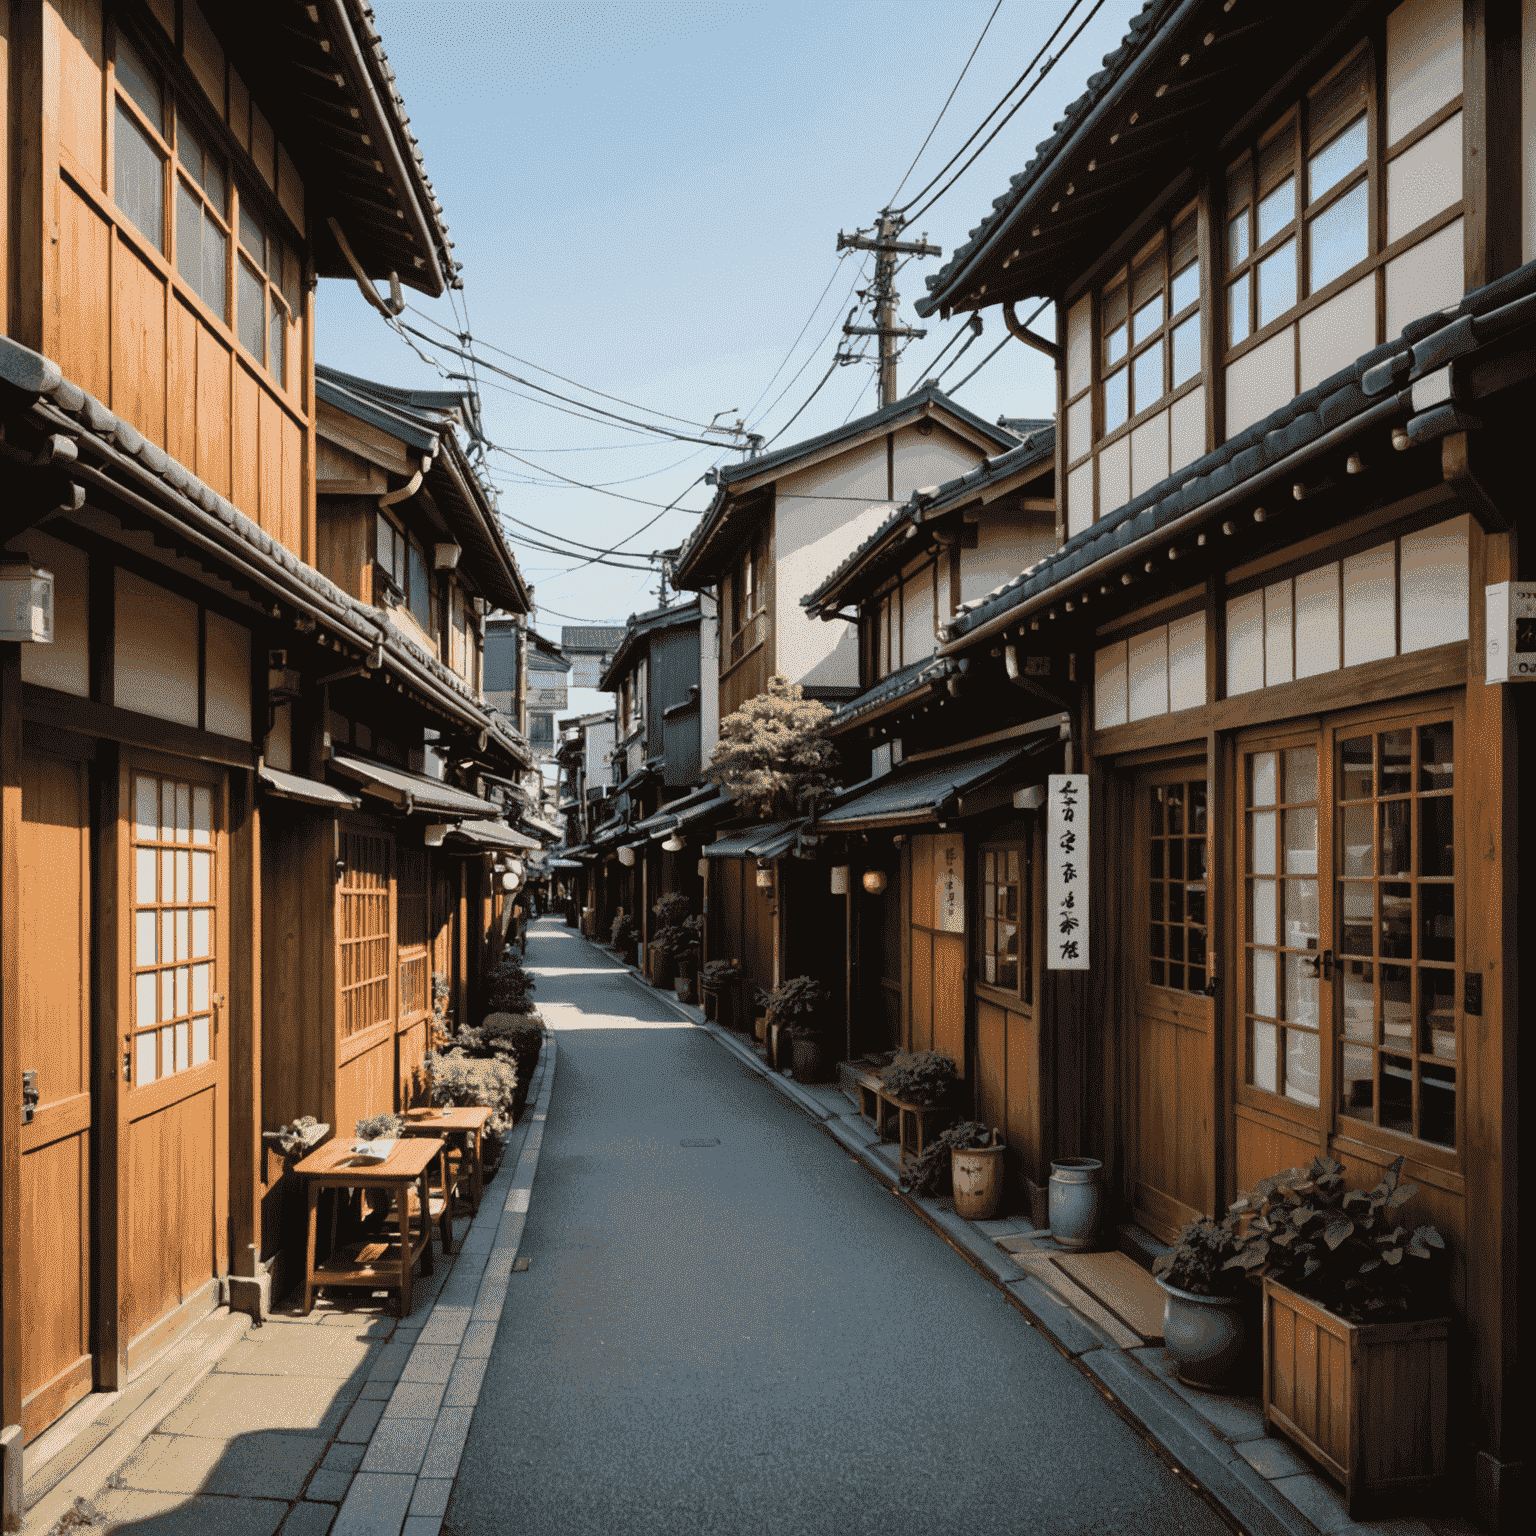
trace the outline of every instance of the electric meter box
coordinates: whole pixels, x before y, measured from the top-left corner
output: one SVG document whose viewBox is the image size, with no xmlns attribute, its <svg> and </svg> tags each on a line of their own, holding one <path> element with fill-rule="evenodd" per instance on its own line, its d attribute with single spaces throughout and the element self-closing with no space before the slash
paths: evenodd
<svg viewBox="0 0 1536 1536">
<path fill-rule="evenodd" d="M 1536 681 L 1536 584 L 1506 581 L 1486 586 L 1486 682 L 1490 684 L 1508 681 Z"/>
</svg>

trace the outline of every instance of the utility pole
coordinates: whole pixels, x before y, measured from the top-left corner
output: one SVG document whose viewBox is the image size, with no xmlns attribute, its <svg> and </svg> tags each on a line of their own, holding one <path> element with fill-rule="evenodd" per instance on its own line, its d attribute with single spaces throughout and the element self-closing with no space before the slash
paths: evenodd
<svg viewBox="0 0 1536 1536">
<path fill-rule="evenodd" d="M 887 406 L 899 398 L 897 379 L 897 342 L 901 339 L 919 339 L 927 334 L 925 329 L 896 324 L 900 295 L 893 289 L 897 255 L 942 256 L 941 248 L 926 241 L 926 236 L 917 242 L 896 239 L 904 226 L 901 215 L 888 208 L 877 214 L 873 234 L 857 229 L 853 235 L 837 234 L 837 249 L 873 250 L 877 253 L 875 280 L 867 292 L 874 302 L 876 324 L 868 327 L 852 325 L 852 312 L 842 332 L 850 336 L 876 336 L 879 340 L 879 378 L 881 407 Z"/>
</svg>

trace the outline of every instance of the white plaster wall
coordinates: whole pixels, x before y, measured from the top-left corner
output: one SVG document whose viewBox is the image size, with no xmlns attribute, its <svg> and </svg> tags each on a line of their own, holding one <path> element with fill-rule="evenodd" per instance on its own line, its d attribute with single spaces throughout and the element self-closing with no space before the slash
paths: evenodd
<svg viewBox="0 0 1536 1536">
<path fill-rule="evenodd" d="M 1050 514 L 1016 511 L 994 511 L 983 508 L 977 530 L 977 548 L 960 551 L 960 594 L 962 603 L 981 598 L 1057 548 L 1054 521 Z"/>
<path fill-rule="evenodd" d="M 612 765 L 610 759 L 615 746 L 615 724 L 611 719 L 588 726 L 586 730 L 586 787 L 612 783 Z"/>
<path fill-rule="evenodd" d="M 716 684 L 719 666 L 718 598 L 714 589 L 699 595 L 701 610 L 700 641 L 700 766 L 708 766 L 719 737 L 719 690 Z"/>
</svg>

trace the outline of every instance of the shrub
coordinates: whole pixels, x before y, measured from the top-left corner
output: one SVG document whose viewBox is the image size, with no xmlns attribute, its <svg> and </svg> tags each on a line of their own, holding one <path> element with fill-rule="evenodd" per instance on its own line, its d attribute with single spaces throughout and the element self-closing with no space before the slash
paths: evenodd
<svg viewBox="0 0 1536 1536">
<path fill-rule="evenodd" d="M 784 981 L 768 995 L 768 1020 L 801 1036 L 814 1036 L 823 1032 L 822 1012 L 828 1000 L 827 988 L 820 982 L 807 974 Z"/>
<path fill-rule="evenodd" d="M 485 1163 L 492 1166 L 499 1161 L 503 1144 L 513 1124 L 519 1076 L 515 1062 L 507 1056 L 472 1057 L 457 1048 L 439 1052 L 429 1052 L 425 1058 L 429 1098 L 434 1105 L 449 1107 L 487 1107 L 494 1110 L 484 1129 L 483 1154 Z"/>
<path fill-rule="evenodd" d="M 951 1098 L 958 1082 L 957 1069 L 952 1059 L 940 1052 L 927 1051 L 915 1053 L 898 1052 L 890 1066 L 883 1073 L 883 1084 L 891 1094 L 908 1102 L 926 1107 L 939 1107 Z"/>
<path fill-rule="evenodd" d="M 703 920 L 690 916 L 688 900 L 682 893 L 672 892 L 664 895 L 653 905 L 652 911 L 657 920 L 652 942 L 653 947 L 670 956 L 675 957 L 689 950 L 697 948 Z"/>
<path fill-rule="evenodd" d="M 487 1011 L 491 1013 L 523 1014 L 532 1011 L 528 998 L 536 990 L 535 981 L 509 946 L 487 979 L 486 999 Z"/>
<path fill-rule="evenodd" d="M 614 948 L 624 951 L 631 949 L 637 942 L 639 936 L 634 922 L 630 916 L 621 910 L 615 918 L 611 927 L 611 942 Z"/>
<path fill-rule="evenodd" d="M 900 1180 L 902 1188 L 913 1194 L 937 1197 L 952 1192 L 952 1172 L 951 1151 L 991 1146 L 992 1130 L 982 1122 L 966 1121 L 949 1128 L 925 1147 L 921 1155 L 903 1168 Z"/>
<path fill-rule="evenodd" d="M 402 1133 L 405 1121 L 401 1115 L 389 1112 L 359 1119 L 356 1124 L 355 1133 L 359 1139 L 367 1141 L 398 1136 Z"/>
<path fill-rule="evenodd" d="M 768 680 L 767 689 L 720 722 L 718 742 L 712 754 L 708 775 L 746 814 L 772 819 L 796 815 L 807 800 L 825 796 L 833 790 L 837 751 L 823 733 L 832 712 L 821 702 L 804 700 L 802 688 L 777 675 Z"/>
<path fill-rule="evenodd" d="M 738 960 L 721 958 L 712 960 L 704 965 L 700 973 L 701 984 L 715 987 L 722 986 L 739 978 L 743 974 Z"/>
<path fill-rule="evenodd" d="M 535 1013 L 518 1017 L 506 1014 L 492 1014 L 485 1019 L 479 1032 L 484 1054 L 497 1057 L 510 1056 L 516 1066 L 520 1086 L 525 1092 L 542 1047 L 543 1027 L 541 1018 Z"/>
</svg>

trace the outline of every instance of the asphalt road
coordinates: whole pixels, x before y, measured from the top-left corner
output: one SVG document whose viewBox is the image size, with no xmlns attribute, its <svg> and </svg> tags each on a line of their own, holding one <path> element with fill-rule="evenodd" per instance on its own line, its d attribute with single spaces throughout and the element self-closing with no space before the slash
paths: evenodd
<svg viewBox="0 0 1536 1536">
<path fill-rule="evenodd" d="M 1214 1512 L 1158 1459 L 1084 1379 L 987 1283 L 827 1137 L 703 1032 L 685 1025 L 647 988 L 565 926 L 546 920 L 531 931 L 529 961 L 539 977 L 536 1001 L 560 1039 L 557 1078 L 521 1251 L 531 1267 L 514 1276 L 443 1531 L 622 1536 L 835 1532 L 855 1536 L 1037 1532 L 1228 1533 Z"/>
</svg>

